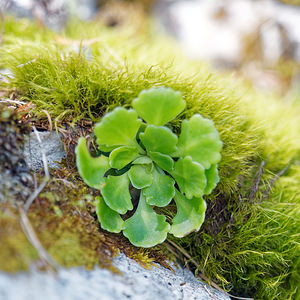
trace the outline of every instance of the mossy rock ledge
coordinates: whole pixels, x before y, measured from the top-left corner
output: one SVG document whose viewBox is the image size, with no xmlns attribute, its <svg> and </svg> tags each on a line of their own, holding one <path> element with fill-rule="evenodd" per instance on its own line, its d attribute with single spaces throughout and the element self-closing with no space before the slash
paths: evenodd
<svg viewBox="0 0 300 300">
<path fill-rule="evenodd" d="M 36 299 L 44 298 L 50 300 L 56 298 L 72 299 L 76 298 L 81 299 L 94 296 L 103 299 L 122 299 L 126 298 L 135 299 L 179 299 L 183 296 L 190 299 L 209 299 L 228 300 L 228 296 L 195 278 L 191 271 L 182 268 L 172 263 L 172 268 L 166 260 L 167 256 L 157 249 L 153 251 L 140 251 L 131 245 L 121 236 L 109 238 L 109 234 L 102 235 L 91 217 L 94 213 L 86 208 L 92 205 L 90 194 L 81 194 L 78 198 L 77 191 L 73 194 L 69 186 L 65 187 L 58 181 L 67 182 L 74 188 L 75 179 L 70 180 L 68 172 L 61 167 L 60 169 L 52 169 L 51 173 L 53 181 L 37 199 L 38 204 L 33 204 L 28 215 L 43 245 L 60 266 L 56 271 L 56 277 L 46 271 L 50 269 L 39 257 L 38 253 L 29 242 L 22 231 L 18 219 L 18 214 L 15 207 L 19 203 L 13 193 L 9 194 L 10 202 L 1 201 L 0 205 L 2 213 L 0 221 L 2 231 L 0 235 L 1 243 L 0 295 L 3 299 L 10 300 L 31 298 Z M 35 134 L 25 134 L 24 156 L 22 152 L 16 153 L 23 161 L 23 167 L 30 175 L 30 170 L 34 170 L 38 175 L 43 170 L 42 152 L 46 153 L 48 166 L 54 166 L 58 168 L 58 163 L 65 155 L 59 135 L 55 132 L 44 131 L 37 133 L 42 142 L 43 152 Z M 88 192 L 84 187 L 80 192 Z M 21 270 L 29 270 L 25 274 Z M 124 253 L 117 254 L 122 249 Z M 83 265 L 87 268 L 77 268 Z M 155 265 L 155 261 L 162 263 Z M 28 286 L 32 287 L 29 291 Z"/>
<path fill-rule="evenodd" d="M 7 18 L 5 25 L 5 38 L 1 48 L 1 67 L 10 69 L 13 75 L 7 82 L 1 83 L 2 94 L 25 104 L 15 104 L 21 119 L 10 123 L 18 128 L 29 122 L 39 130 L 54 129 L 60 133 L 63 146 L 66 152 L 66 158 L 59 168 L 50 170 L 51 179 L 30 207 L 28 217 L 45 249 L 61 265 L 67 267 L 84 266 L 90 269 L 96 265 L 118 272 L 112 260 L 121 251 L 145 267 L 150 267 L 153 261 L 167 267 L 167 261 L 176 259 L 185 264 L 196 274 L 203 274 L 223 289 L 235 295 L 260 299 L 299 299 L 300 263 L 299 252 L 300 204 L 300 102 L 297 96 L 285 101 L 274 95 L 260 93 L 243 82 L 237 82 L 221 74 L 212 74 L 208 66 L 185 59 L 173 43 L 148 32 L 137 33 L 127 29 L 107 29 L 97 22 L 71 24 L 60 36 L 32 22 Z M 97 191 L 89 188 L 81 181 L 74 163 L 74 149 L 79 136 L 90 136 L 90 150 L 95 150 L 92 133 L 94 124 L 100 120 L 105 112 L 110 111 L 117 106 L 131 107 L 131 102 L 143 89 L 164 86 L 181 92 L 187 104 L 186 110 L 170 123 L 174 132 L 178 133 L 182 121 L 197 113 L 213 121 L 223 142 L 222 159 L 219 165 L 220 181 L 212 194 L 206 197 L 207 206 L 206 217 L 200 231 L 179 239 L 169 235 L 166 242 L 154 248 L 146 249 L 133 247 L 120 234 L 110 234 L 100 228 L 96 218 L 94 201 Z M 27 270 L 31 263 L 39 261 L 38 254 L 27 240 L 19 225 L 19 214 L 14 206 L 17 198 L 19 203 L 25 202 L 29 194 L 11 193 L 7 202 L 1 202 L 0 213 L 0 269 L 5 272 Z M 44 175 L 42 170 L 34 176 L 26 168 L 15 170 L 13 164 L 8 164 L 4 171 L 11 175 L 24 173 L 33 178 L 32 184 L 24 184 L 32 189 L 35 182 L 42 183 Z M 80 51 L 74 50 L 81 39 L 88 47 L 88 54 L 83 47 Z M 172 206 L 164 208 L 164 213 L 172 217 L 175 212 Z M 1 114 L 1 122 L 8 122 L 10 114 Z"/>
</svg>

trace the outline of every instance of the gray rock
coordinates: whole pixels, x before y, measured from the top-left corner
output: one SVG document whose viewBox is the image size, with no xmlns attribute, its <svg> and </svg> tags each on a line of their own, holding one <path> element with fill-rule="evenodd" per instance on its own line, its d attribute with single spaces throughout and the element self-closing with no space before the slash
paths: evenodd
<svg viewBox="0 0 300 300">
<path fill-rule="evenodd" d="M 196 279 L 190 271 L 180 268 L 174 268 L 176 273 L 173 272 L 160 266 L 154 267 L 150 270 L 146 270 L 134 261 L 122 254 L 113 262 L 124 275 L 114 274 L 107 270 L 96 268 L 90 272 L 82 268 L 60 269 L 55 277 L 46 273 L 42 273 L 32 269 L 27 273 L 22 273 L 11 275 L 0 272 L 0 299 L 11 300 L 56 300 L 60 299 L 69 300 L 93 299 L 110 300 L 130 299 L 137 300 L 141 299 L 146 300 L 160 299 L 169 300 L 183 299 L 208 300 L 229 300 L 229 297 Z"/>
<path fill-rule="evenodd" d="M 58 135 L 55 131 L 51 132 L 39 132 L 39 134 L 46 156 L 49 168 L 54 168 L 59 166 L 56 162 L 60 162 L 63 157 L 65 157 L 65 153 L 63 145 Z M 30 169 L 37 171 L 43 168 L 42 153 L 41 146 L 37 139 L 36 135 L 32 132 L 30 135 L 25 138 L 25 142 L 24 153 L 25 160 Z"/>
</svg>

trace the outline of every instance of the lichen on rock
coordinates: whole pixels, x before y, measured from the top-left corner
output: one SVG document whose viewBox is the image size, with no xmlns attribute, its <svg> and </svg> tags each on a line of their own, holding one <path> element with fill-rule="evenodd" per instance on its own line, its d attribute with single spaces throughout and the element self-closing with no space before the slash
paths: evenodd
<svg viewBox="0 0 300 300">
<path fill-rule="evenodd" d="M 13 109 L 9 108 L 5 105 L 0 105 L 0 162 L 1 160 L 0 169 L 0 202 L 8 201 L 13 204 L 24 202 L 24 201 L 30 194 L 33 189 L 33 178 L 28 168 L 23 155 L 24 139 L 23 133 L 29 132 L 29 127 L 19 121 L 19 116 Z"/>
</svg>

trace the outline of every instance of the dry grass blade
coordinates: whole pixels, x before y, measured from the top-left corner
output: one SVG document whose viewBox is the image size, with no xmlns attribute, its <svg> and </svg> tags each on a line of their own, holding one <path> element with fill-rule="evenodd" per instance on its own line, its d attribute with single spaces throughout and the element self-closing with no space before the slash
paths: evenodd
<svg viewBox="0 0 300 300">
<path fill-rule="evenodd" d="M 265 165 L 265 161 L 262 161 L 258 170 L 256 176 L 253 187 L 252 188 L 249 196 L 249 200 L 252 201 L 253 201 L 255 197 L 258 190 L 259 184 L 263 171 Z"/>
<path fill-rule="evenodd" d="M 25 105 L 26 103 L 26 102 L 15 100 L 14 100 L 7 98 L 0 98 L 0 103 L 9 103 L 19 105 Z"/>
<path fill-rule="evenodd" d="M 205 284 L 204 287 L 204 288 L 208 294 L 212 297 L 213 300 L 216 300 L 216 297 L 210 292 L 206 286 Z"/>
<path fill-rule="evenodd" d="M 46 115 L 48 119 L 49 123 L 49 127 L 48 131 L 51 132 L 48 134 L 52 134 L 51 133 L 53 129 L 53 126 L 51 117 L 48 111 L 46 110 L 42 110 L 42 113 L 43 111 Z"/>
<path fill-rule="evenodd" d="M 23 231 L 27 238 L 36 250 L 38 253 L 43 262 L 45 262 L 50 266 L 52 267 L 55 272 L 57 270 L 59 266 L 52 258 L 48 253 L 43 247 L 37 237 L 32 227 L 24 209 L 20 207 L 19 209 L 20 215 L 20 223 Z"/>
</svg>

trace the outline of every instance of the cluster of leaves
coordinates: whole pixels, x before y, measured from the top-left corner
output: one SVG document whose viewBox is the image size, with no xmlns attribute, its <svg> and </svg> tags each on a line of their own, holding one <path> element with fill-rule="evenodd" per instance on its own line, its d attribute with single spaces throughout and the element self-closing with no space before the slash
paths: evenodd
<svg viewBox="0 0 300 300">
<path fill-rule="evenodd" d="M 173 120 L 187 106 L 180 93 L 168 88 L 160 87 L 142 91 L 132 103 L 133 109 L 118 107 L 104 116 L 100 123 L 96 124 L 94 131 L 97 143 L 102 154 L 98 157 L 92 157 L 89 153 L 85 138 L 81 138 L 76 149 L 77 165 L 79 172 L 83 179 L 88 185 L 101 191 L 102 197 L 97 197 L 97 214 L 102 228 L 111 232 L 119 233 L 122 229 L 124 234 L 135 246 L 151 247 L 164 241 L 169 233 L 177 237 L 182 237 L 193 231 L 198 231 L 204 220 L 205 216 L 206 204 L 202 196 L 211 193 L 219 180 L 217 165 L 221 158 L 220 152 L 222 147 L 222 143 L 212 121 L 204 118 L 197 113 L 189 119 L 182 122 L 181 131 L 179 138 L 169 127 L 163 125 Z M 166 220 L 165 216 L 157 214 L 151 206 L 166 207 L 174 198 L 177 208 L 177 212 L 170 225 Z M 124 221 L 121 216 L 134 208 L 130 191 L 130 183 L 132 188 L 139 189 L 139 202 L 135 212 L 132 216 Z"/>
</svg>

